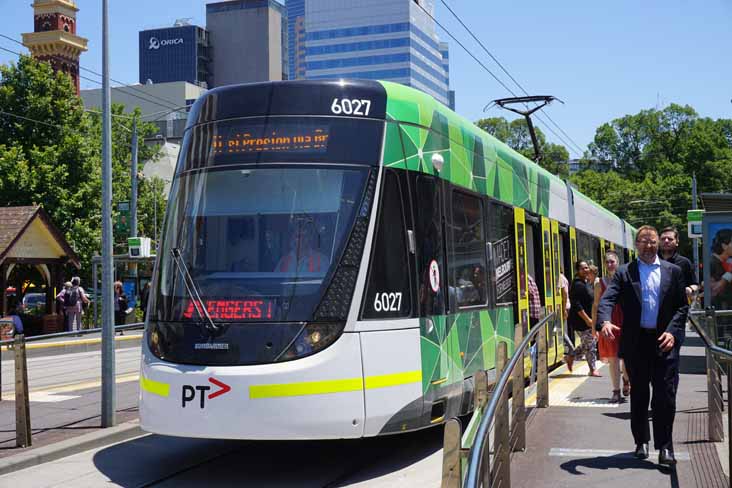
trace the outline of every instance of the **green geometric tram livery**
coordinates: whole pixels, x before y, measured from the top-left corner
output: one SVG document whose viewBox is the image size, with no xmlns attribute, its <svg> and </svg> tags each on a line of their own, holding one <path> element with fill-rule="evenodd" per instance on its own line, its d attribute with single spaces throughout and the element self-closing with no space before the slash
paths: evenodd
<svg viewBox="0 0 732 488">
<path fill-rule="evenodd" d="M 560 271 L 571 277 L 571 263 L 580 258 L 603 264 L 602 253 L 612 247 L 628 260 L 633 228 L 565 183 L 423 93 L 395 83 L 355 80 L 279 82 L 223 87 L 205 93 L 191 109 L 171 192 L 148 316 L 141 379 L 141 416 L 143 428 L 164 434 L 200 437 L 276 439 L 361 437 L 405 431 L 436 424 L 471 409 L 472 377 L 477 370 L 493 371 L 496 343 L 504 340 L 512 350 L 515 333 L 529 328 L 527 276 L 535 279 L 547 314 L 562 306 L 557 286 Z M 550 364 L 562 360 L 564 324 L 548 329 Z"/>
</svg>

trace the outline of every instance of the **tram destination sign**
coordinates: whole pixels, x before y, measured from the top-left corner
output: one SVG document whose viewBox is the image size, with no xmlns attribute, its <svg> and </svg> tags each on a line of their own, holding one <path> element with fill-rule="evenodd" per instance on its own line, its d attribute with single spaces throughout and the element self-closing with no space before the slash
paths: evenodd
<svg viewBox="0 0 732 488">
<path fill-rule="evenodd" d="M 221 299 L 204 300 L 200 305 L 205 307 L 210 317 L 215 320 L 251 320 L 272 319 L 274 303 L 271 299 L 254 298 L 252 299 L 220 300 Z M 187 319 L 191 319 L 197 316 L 197 311 L 193 301 L 188 301 L 187 306 L 184 306 L 183 317 Z"/>
<path fill-rule="evenodd" d="M 323 152 L 327 151 L 329 136 L 329 130 L 327 125 L 305 127 L 279 125 L 275 128 L 266 131 L 262 126 L 239 126 L 235 125 L 229 126 L 221 133 L 214 135 L 212 142 L 213 150 L 215 155 L 259 152 L 289 152 L 294 151 Z"/>
</svg>

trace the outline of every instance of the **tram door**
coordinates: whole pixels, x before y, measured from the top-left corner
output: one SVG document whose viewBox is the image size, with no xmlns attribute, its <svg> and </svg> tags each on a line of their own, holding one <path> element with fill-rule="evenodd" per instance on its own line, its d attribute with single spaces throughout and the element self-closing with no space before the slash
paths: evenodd
<svg viewBox="0 0 732 488">
<path fill-rule="evenodd" d="M 600 241 L 600 255 L 601 271 L 602 275 L 601 276 L 603 277 L 607 276 L 607 269 L 605 261 L 605 253 L 607 249 L 609 249 L 605 240 L 601 238 Z"/>
<path fill-rule="evenodd" d="M 554 274 L 552 245 L 551 228 L 550 220 L 546 217 L 541 217 L 541 239 L 543 279 L 544 283 L 544 302 L 546 315 L 552 314 L 555 309 L 555 289 L 557 281 Z M 547 336 L 548 364 L 555 364 L 557 357 L 557 348 L 556 335 L 553 323 L 545 325 L 547 332 Z"/>
<path fill-rule="evenodd" d="M 569 230 L 570 246 L 570 267 L 566 276 L 570 283 L 570 288 L 575 274 L 575 266 L 578 258 L 577 245 L 576 229 L 570 225 Z M 573 346 L 576 346 L 575 333 L 568 330 L 568 334 L 567 335 L 572 342 Z"/>
<path fill-rule="evenodd" d="M 560 254 L 559 225 L 556 220 L 550 221 L 552 246 L 552 282 L 554 289 L 554 309 L 557 313 L 557 319 L 554 326 L 554 333 L 556 344 L 557 359 L 563 355 L 563 337 L 564 325 L 561 292 L 558 288 L 560 268 Z"/>
<path fill-rule="evenodd" d="M 527 241 L 526 237 L 527 233 L 526 228 L 525 209 L 517 207 L 514 210 L 514 219 L 516 246 L 516 256 L 517 298 L 517 322 L 521 324 L 521 329 L 526 333 L 529 329 L 529 311 L 527 269 Z"/>
</svg>

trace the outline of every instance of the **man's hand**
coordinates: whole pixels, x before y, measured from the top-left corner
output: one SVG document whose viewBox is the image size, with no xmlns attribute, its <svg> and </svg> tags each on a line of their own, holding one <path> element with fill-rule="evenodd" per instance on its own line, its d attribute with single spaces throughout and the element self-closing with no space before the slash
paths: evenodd
<svg viewBox="0 0 732 488">
<path fill-rule="evenodd" d="M 673 335 L 667 332 L 663 332 L 658 338 L 659 344 L 660 349 L 664 352 L 668 352 L 673 348 L 675 343 L 675 339 Z"/>
<path fill-rule="evenodd" d="M 621 332 L 621 328 L 611 323 L 606 321 L 602 326 L 601 332 L 603 336 L 609 339 L 614 339 L 617 333 Z"/>
</svg>

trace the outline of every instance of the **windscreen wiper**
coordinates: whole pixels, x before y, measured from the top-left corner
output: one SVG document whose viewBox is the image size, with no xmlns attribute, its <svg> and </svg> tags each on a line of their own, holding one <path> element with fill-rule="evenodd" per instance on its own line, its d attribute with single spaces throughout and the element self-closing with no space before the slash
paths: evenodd
<svg viewBox="0 0 732 488">
<path fill-rule="evenodd" d="M 174 263 L 183 276 L 183 281 L 184 285 L 197 313 L 201 319 L 201 323 L 210 333 L 216 333 L 221 328 L 215 324 L 211 318 L 202 300 L 197 287 L 181 255 L 180 249 L 176 248 L 172 248 L 171 253 Z"/>
</svg>

